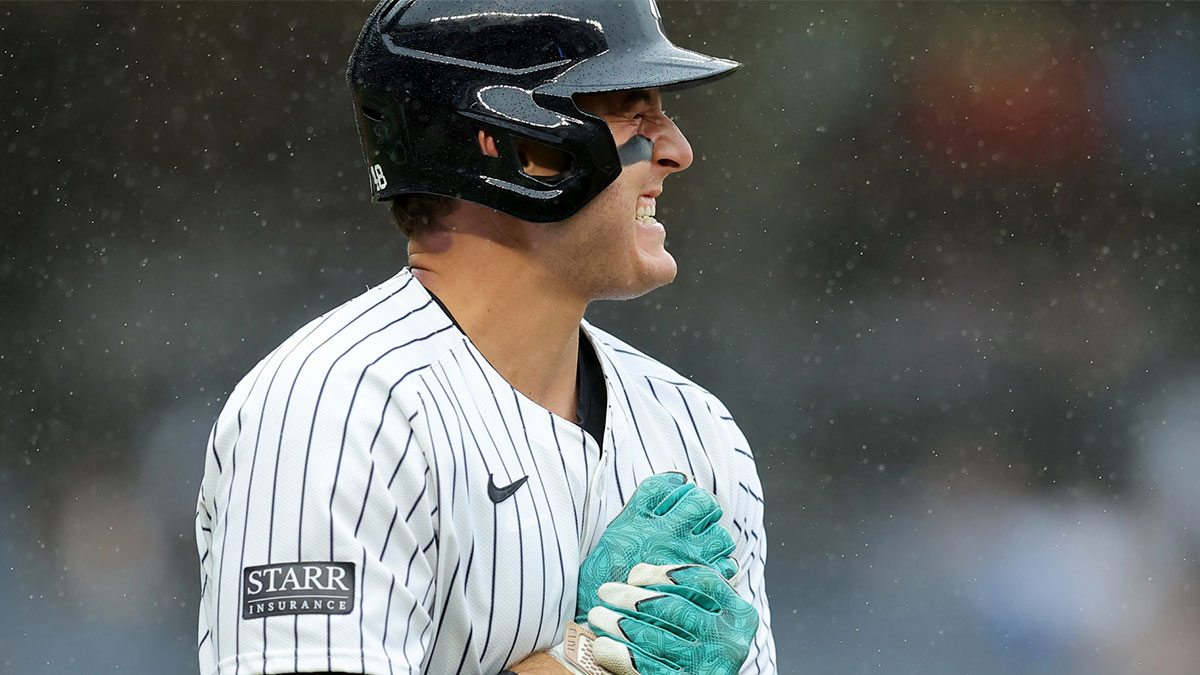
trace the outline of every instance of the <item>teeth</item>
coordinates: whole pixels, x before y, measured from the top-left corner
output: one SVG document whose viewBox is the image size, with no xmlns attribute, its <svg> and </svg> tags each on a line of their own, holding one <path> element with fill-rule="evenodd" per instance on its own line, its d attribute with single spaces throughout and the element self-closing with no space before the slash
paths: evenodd
<svg viewBox="0 0 1200 675">
<path fill-rule="evenodd" d="M 656 215 L 656 201 L 652 199 L 644 198 L 638 201 L 635 212 L 637 218 L 652 217 Z"/>
</svg>

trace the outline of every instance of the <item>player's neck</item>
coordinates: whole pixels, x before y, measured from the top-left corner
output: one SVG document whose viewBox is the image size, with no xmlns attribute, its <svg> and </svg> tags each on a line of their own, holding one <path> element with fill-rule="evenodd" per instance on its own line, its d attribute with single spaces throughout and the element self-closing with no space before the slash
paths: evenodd
<svg viewBox="0 0 1200 675">
<path fill-rule="evenodd" d="M 521 253 L 519 247 L 502 246 L 486 237 L 460 232 L 442 232 L 415 239 L 410 248 L 410 265 L 417 280 L 444 303 L 456 321 L 491 365 L 517 390 L 535 402 L 565 419 L 574 421 L 577 402 L 578 333 L 586 302 L 565 293 Z"/>
</svg>

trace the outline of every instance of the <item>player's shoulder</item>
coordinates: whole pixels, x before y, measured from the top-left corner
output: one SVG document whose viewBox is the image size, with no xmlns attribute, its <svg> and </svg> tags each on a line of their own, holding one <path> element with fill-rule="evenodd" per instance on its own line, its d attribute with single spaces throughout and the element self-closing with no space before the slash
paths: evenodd
<svg viewBox="0 0 1200 675">
<path fill-rule="evenodd" d="M 679 427 L 692 429 L 703 437 L 720 441 L 709 446 L 714 451 L 719 448 L 751 458 L 744 436 L 726 405 L 712 392 L 658 360 L 609 333 L 584 322 L 583 327 L 595 347 L 614 390 L 621 392 L 616 402 L 617 408 L 632 416 L 639 416 L 651 410 L 667 415 L 657 419 L 673 419 Z"/>
<path fill-rule="evenodd" d="M 302 381 L 315 386 L 352 382 L 367 377 L 398 380 L 407 372 L 419 370 L 436 361 L 464 339 L 447 315 L 406 268 L 392 278 L 312 320 L 293 334 L 260 362 L 239 386 L 259 389 L 273 381 Z"/>
<path fill-rule="evenodd" d="M 583 327 L 596 349 L 600 359 L 611 366 L 611 371 L 621 380 L 620 385 L 625 388 L 634 388 L 675 387 L 687 396 L 703 399 L 716 409 L 724 410 L 724 406 L 711 392 L 666 364 L 636 348 L 623 340 L 585 321 Z"/>
</svg>

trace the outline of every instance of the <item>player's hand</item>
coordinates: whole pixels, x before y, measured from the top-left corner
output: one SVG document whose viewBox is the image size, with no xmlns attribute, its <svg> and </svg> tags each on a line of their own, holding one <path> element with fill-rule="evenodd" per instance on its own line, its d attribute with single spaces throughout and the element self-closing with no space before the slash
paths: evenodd
<svg viewBox="0 0 1200 675">
<path fill-rule="evenodd" d="M 633 566 L 643 562 L 674 565 L 693 564 L 711 567 L 729 580 L 739 572 L 737 562 L 730 555 L 736 547 L 728 532 L 719 523 L 722 511 L 714 496 L 695 485 L 682 473 L 666 472 L 649 477 L 640 484 L 624 508 L 608 526 L 594 549 L 581 564 L 577 589 L 576 622 L 583 622 L 589 610 L 598 604 L 597 590 L 605 582 L 625 580 Z"/>
<path fill-rule="evenodd" d="M 589 611 L 588 620 L 597 637 L 592 646 L 592 656 L 596 664 L 616 675 L 731 675 L 737 673 L 745 660 L 758 627 L 758 613 L 752 605 L 740 597 L 721 575 L 708 568 L 699 566 L 659 566 L 639 564 L 630 573 L 627 584 L 608 582 L 599 588 L 599 597 L 603 604 Z"/>
</svg>

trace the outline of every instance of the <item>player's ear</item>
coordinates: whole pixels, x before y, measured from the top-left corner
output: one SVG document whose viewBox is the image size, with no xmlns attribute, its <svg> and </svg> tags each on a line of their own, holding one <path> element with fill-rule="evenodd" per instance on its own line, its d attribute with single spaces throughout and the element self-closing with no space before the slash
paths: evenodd
<svg viewBox="0 0 1200 675">
<path fill-rule="evenodd" d="M 571 159 L 570 155 L 559 150 L 536 142 L 518 139 L 516 143 L 517 152 L 524 172 L 529 176 L 552 177 L 563 173 L 571 167 Z M 485 155 L 492 157 L 499 157 L 499 153 L 493 136 L 480 128 L 477 132 L 477 139 L 481 152 Z"/>
<path fill-rule="evenodd" d="M 495 157 L 499 156 L 494 137 L 481 129 L 477 131 L 477 138 L 482 153 L 488 156 Z"/>
<path fill-rule="evenodd" d="M 518 139 L 516 143 L 517 151 L 524 171 L 528 176 L 549 177 L 557 176 L 569 170 L 571 166 L 571 156 L 563 151 L 535 142 L 522 139 Z"/>
</svg>

